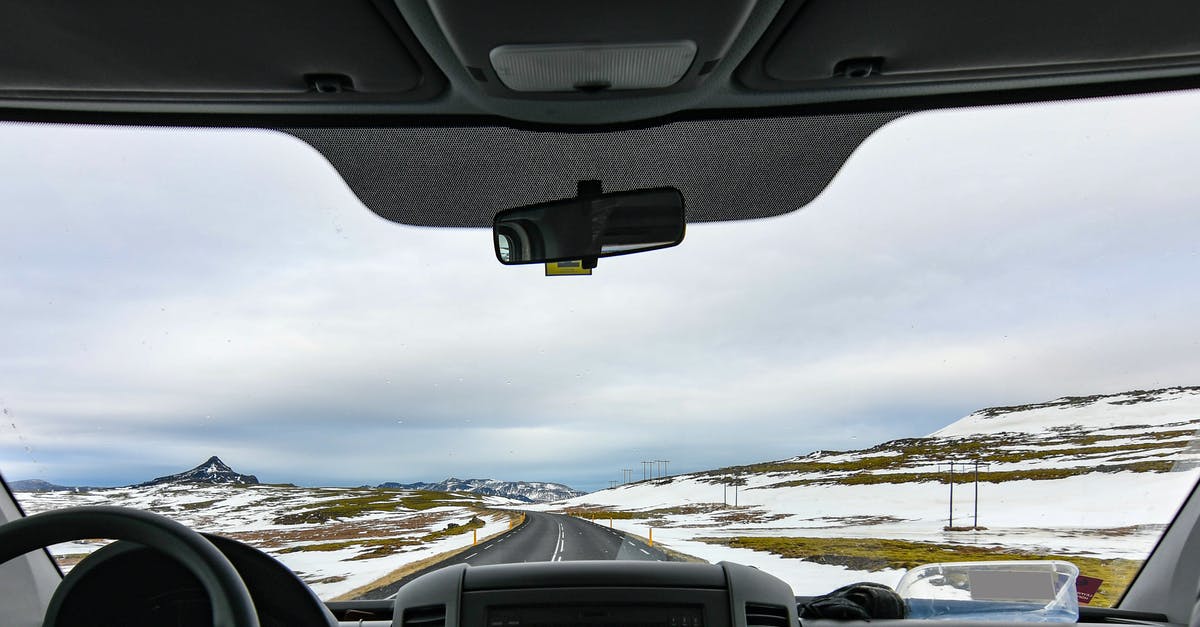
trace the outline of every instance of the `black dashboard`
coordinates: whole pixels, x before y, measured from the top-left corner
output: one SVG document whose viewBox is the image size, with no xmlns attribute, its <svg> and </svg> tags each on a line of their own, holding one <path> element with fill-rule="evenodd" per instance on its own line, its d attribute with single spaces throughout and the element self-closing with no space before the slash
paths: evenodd
<svg viewBox="0 0 1200 627">
<path fill-rule="evenodd" d="M 711 564 L 622 561 L 583 561 L 575 562 L 543 562 L 472 567 L 461 564 L 434 571 L 405 585 L 395 596 L 394 624 L 398 627 L 788 627 L 797 625 L 795 604 L 790 587 L 781 580 L 752 568 L 731 563 Z"/>
</svg>

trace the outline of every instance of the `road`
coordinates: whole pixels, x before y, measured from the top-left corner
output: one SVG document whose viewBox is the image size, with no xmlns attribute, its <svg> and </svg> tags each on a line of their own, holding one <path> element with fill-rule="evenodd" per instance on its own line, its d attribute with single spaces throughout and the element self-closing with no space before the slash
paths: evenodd
<svg viewBox="0 0 1200 627">
<path fill-rule="evenodd" d="M 549 561 L 597 560 L 638 560 L 673 561 L 664 552 L 624 533 L 601 525 L 569 516 L 526 511 L 525 523 L 500 536 L 479 544 L 429 568 L 417 572 L 391 584 L 370 591 L 359 598 L 368 599 L 387 598 L 395 594 L 401 585 L 414 578 L 432 570 L 459 563 L 467 563 L 474 566 L 494 564 Z"/>
</svg>

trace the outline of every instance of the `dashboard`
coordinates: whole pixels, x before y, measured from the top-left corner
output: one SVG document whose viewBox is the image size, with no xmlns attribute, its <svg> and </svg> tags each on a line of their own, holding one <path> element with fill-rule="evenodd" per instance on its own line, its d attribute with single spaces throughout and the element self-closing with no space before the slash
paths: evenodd
<svg viewBox="0 0 1200 627">
<path fill-rule="evenodd" d="M 797 598 L 785 582 L 752 567 L 726 562 L 715 564 L 630 561 L 537 562 L 483 566 L 453 565 L 426 573 L 401 587 L 393 600 L 323 603 L 293 572 L 261 551 L 227 538 L 204 534 L 232 563 L 248 589 L 263 627 L 728 627 L 797 627 Z M 165 555 L 135 543 L 121 541 L 98 550 L 70 571 L 55 591 L 43 625 L 47 627 L 89 626 L 98 627 L 212 627 L 210 601 L 199 581 L 186 568 Z M 1166 626 L 1164 615 L 1087 607 L 1081 614 L 1080 622 Z M 948 621 L 908 620 L 903 623 L 908 627 L 933 623 L 944 626 Z M 805 619 L 804 627 L 824 627 L 840 623 Z"/>
</svg>

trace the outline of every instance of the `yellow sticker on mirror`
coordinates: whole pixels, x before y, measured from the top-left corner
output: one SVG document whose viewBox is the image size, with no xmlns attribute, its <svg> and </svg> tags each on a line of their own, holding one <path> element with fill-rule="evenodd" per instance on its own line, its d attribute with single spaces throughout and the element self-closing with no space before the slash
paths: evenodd
<svg viewBox="0 0 1200 627">
<path fill-rule="evenodd" d="M 545 276 L 592 275 L 592 269 L 583 267 L 583 262 L 577 259 L 572 261 L 551 262 L 545 263 Z"/>
</svg>

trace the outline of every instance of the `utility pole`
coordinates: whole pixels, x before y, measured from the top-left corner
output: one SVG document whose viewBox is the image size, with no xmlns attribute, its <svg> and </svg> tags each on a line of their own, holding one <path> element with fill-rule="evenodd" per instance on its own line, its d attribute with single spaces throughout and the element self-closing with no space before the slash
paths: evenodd
<svg viewBox="0 0 1200 627">
<path fill-rule="evenodd" d="M 953 460 L 950 464 L 949 474 L 950 480 L 949 484 L 950 494 L 949 521 L 949 527 L 953 528 L 953 501 L 954 479 L 954 464 Z"/>
<path fill-rule="evenodd" d="M 651 477 L 652 462 L 648 461 L 642 461 L 643 469 L 643 481 L 653 477 Z"/>
<path fill-rule="evenodd" d="M 609 489 L 611 489 L 615 488 L 618 482 L 614 480 L 609 480 Z"/>
<path fill-rule="evenodd" d="M 671 460 L 663 460 L 664 466 L 664 468 L 666 472 L 666 476 L 669 476 L 669 461 Z"/>
<path fill-rule="evenodd" d="M 979 470 L 981 466 L 987 468 L 989 464 L 982 464 L 977 458 L 974 462 L 974 509 L 973 526 L 977 531 L 979 528 L 978 514 L 979 494 Z"/>
<path fill-rule="evenodd" d="M 633 469 L 629 468 L 627 469 L 622 469 L 623 475 L 623 483 L 628 483 L 632 481 L 632 475 Z"/>
<path fill-rule="evenodd" d="M 953 461 L 946 462 L 949 469 L 949 494 L 950 498 L 948 523 L 947 530 L 953 529 L 954 501 L 954 472 L 956 464 L 966 467 L 969 463 Z M 939 471 L 942 464 L 938 464 Z"/>
</svg>

